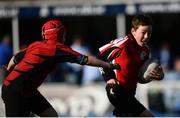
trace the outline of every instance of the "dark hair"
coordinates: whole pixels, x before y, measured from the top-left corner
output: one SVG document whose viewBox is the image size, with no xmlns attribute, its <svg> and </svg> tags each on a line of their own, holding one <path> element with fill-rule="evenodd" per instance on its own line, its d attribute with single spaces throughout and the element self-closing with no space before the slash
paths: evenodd
<svg viewBox="0 0 180 118">
<path fill-rule="evenodd" d="M 131 24 L 131 27 L 137 29 L 140 25 L 144 25 L 142 26 L 147 25 L 153 26 L 152 25 L 152 20 L 150 16 L 145 14 L 137 14 L 137 15 L 133 17 Z"/>
</svg>

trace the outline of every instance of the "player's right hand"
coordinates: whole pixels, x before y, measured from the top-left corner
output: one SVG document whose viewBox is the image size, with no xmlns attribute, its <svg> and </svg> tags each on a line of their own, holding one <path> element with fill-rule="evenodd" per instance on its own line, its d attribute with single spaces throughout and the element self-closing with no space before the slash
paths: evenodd
<svg viewBox="0 0 180 118">
<path fill-rule="evenodd" d="M 5 78 L 9 73 L 9 71 L 7 69 L 7 65 L 3 65 L 1 68 L 5 75 Z"/>
<path fill-rule="evenodd" d="M 112 97 L 116 98 L 117 86 L 118 84 L 119 86 L 119 82 L 116 80 L 112 78 L 113 79 L 109 79 L 106 83 L 107 83 L 106 86 L 106 90 L 108 94 Z"/>
<path fill-rule="evenodd" d="M 114 79 L 110 79 L 106 82 L 107 84 L 107 85 L 112 87 L 113 86 L 116 84 L 120 84 L 118 83 L 120 82 Z"/>
<path fill-rule="evenodd" d="M 116 69 L 121 70 L 121 69 L 120 65 L 115 63 L 111 63 L 111 69 Z"/>
</svg>

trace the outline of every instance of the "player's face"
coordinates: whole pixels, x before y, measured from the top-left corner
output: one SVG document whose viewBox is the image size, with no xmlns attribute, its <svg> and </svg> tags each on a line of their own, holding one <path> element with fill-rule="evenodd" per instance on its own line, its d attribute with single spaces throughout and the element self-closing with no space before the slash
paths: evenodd
<svg viewBox="0 0 180 118">
<path fill-rule="evenodd" d="M 148 42 L 151 36 L 152 28 L 151 26 L 144 26 L 140 25 L 137 29 L 132 28 L 132 31 L 131 31 L 133 35 L 136 40 L 136 42 L 139 44 L 137 45 L 144 46 L 148 43 Z"/>
</svg>

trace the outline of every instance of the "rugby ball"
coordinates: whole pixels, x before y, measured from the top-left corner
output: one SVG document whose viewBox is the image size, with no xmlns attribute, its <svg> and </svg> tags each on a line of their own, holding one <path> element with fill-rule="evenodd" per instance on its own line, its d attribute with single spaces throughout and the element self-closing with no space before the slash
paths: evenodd
<svg viewBox="0 0 180 118">
<path fill-rule="evenodd" d="M 146 60 L 144 64 L 140 67 L 138 75 L 138 82 L 142 84 L 148 83 L 152 81 L 153 80 L 155 80 L 149 76 L 149 70 L 155 69 L 159 69 L 157 68 L 161 65 L 160 64 L 159 60 L 155 59 L 149 59 L 147 60 Z M 162 74 L 162 79 L 164 76 L 162 72 Z"/>
</svg>

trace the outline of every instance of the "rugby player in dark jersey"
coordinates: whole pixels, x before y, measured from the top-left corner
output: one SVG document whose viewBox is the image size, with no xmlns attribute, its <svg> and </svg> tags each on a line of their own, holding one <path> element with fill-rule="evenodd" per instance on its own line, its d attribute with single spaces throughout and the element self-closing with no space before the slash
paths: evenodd
<svg viewBox="0 0 180 118">
<path fill-rule="evenodd" d="M 9 73 L 3 82 L 2 91 L 2 99 L 4 100 L 5 106 L 6 116 L 10 117 L 14 116 L 19 117 L 24 117 L 28 116 L 31 112 L 41 117 L 43 116 L 48 117 L 58 117 L 58 116 L 54 108 L 50 104 L 37 89 L 42 83 L 50 71 L 51 72 L 57 63 L 66 62 L 76 63 L 82 65 L 87 65 L 101 67 L 108 69 L 117 69 L 119 66 L 115 64 L 108 63 L 100 60 L 92 56 L 83 55 L 73 50 L 69 47 L 64 44 L 65 27 L 60 21 L 56 20 L 51 20 L 47 22 L 42 26 L 42 41 L 37 41 L 31 44 L 25 49 L 14 55 L 10 61 L 6 69 Z"/>
</svg>

